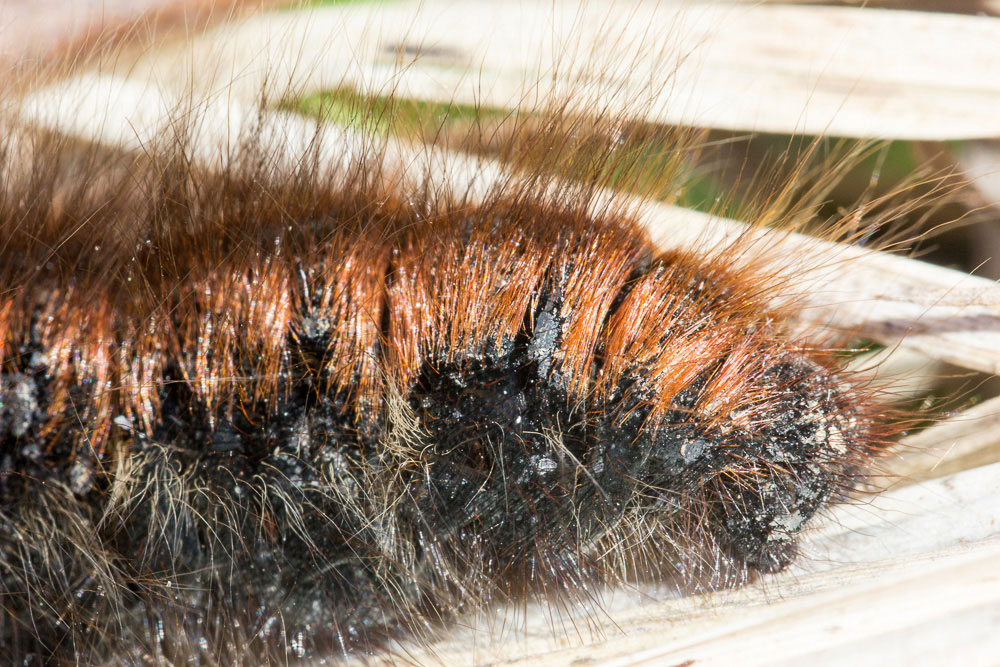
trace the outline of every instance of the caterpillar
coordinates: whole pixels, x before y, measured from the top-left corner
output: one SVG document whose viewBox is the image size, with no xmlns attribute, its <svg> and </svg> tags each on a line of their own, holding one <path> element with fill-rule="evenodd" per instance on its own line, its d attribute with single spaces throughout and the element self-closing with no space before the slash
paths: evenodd
<svg viewBox="0 0 1000 667">
<path fill-rule="evenodd" d="M 435 169 L 439 145 L 403 146 L 386 137 L 400 111 L 394 99 L 354 103 L 361 122 L 346 130 L 294 120 L 266 95 L 220 152 L 210 142 L 211 107 L 175 108 L 140 152 L 113 143 L 83 142 L 15 115 L 4 153 L 0 227 L 0 565 L 0 647 L 16 663 L 265 664 L 384 656 L 399 642 L 430 642 L 462 618 L 534 598 L 569 609 L 598 605 L 605 586 L 671 582 L 685 590 L 722 590 L 786 568 L 797 555 L 801 532 L 829 507 L 859 493 L 900 434 L 920 418 L 845 364 L 848 337 L 802 329 L 784 255 L 760 248 L 782 234 L 763 227 L 813 217 L 807 174 L 760 197 L 758 226 L 719 246 L 661 250 L 637 222 L 650 198 L 684 190 L 684 162 L 697 147 L 696 133 L 628 124 L 599 106 L 584 114 L 558 96 L 494 127 L 475 120 L 463 141 L 471 173 Z M 652 182 L 627 146 L 646 131 L 666 147 Z M 837 222 L 827 235 L 860 239 L 911 202 L 855 229 Z M 104 91 L 100 77 L 81 80 Z"/>
</svg>

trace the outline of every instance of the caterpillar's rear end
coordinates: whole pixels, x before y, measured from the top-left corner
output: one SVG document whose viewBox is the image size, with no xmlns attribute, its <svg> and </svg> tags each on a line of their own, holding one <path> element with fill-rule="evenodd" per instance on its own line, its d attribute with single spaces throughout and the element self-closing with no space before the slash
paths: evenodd
<svg viewBox="0 0 1000 667">
<path fill-rule="evenodd" d="M 554 132 L 513 161 L 508 177 L 481 196 L 386 167 L 376 147 L 332 171 L 312 152 L 290 167 L 251 132 L 218 172 L 192 159 L 187 134 L 175 126 L 142 155 L 74 143 L 21 126 L 7 144 L 0 218 L 0 648 L 15 663 L 276 663 L 380 652 L 394 639 L 429 640 L 450 623 L 495 605 L 541 596 L 555 607 L 589 604 L 607 584 L 675 581 L 686 587 L 722 587 L 782 569 L 794 558 L 799 532 L 828 505 L 849 498 L 899 428 L 888 400 L 845 371 L 839 350 L 793 333 L 794 310 L 774 305 L 787 286 L 769 260 L 746 264 L 750 243 L 723 253 L 661 252 L 649 242 L 625 196 L 596 205 L 631 163 L 619 153 L 615 122 L 548 110 Z"/>
</svg>

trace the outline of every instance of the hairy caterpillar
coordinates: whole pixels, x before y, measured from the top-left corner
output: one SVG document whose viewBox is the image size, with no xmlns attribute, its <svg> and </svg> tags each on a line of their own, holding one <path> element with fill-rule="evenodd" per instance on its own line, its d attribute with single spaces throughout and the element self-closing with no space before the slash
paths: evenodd
<svg viewBox="0 0 1000 667">
<path fill-rule="evenodd" d="M 5 592 L 4 648 L 24 660 L 264 662 L 381 650 L 387 637 L 432 637 L 439 626 L 488 605 L 540 593 L 554 604 L 583 604 L 605 583 L 674 577 L 715 589 L 788 564 L 798 531 L 822 505 L 852 491 L 901 424 L 887 420 L 890 404 L 842 370 L 836 350 L 791 334 L 790 310 L 770 303 L 786 284 L 766 259 L 746 267 L 750 240 L 719 253 L 659 252 L 638 231 L 624 198 L 605 199 L 601 189 L 631 164 L 615 150 L 614 119 L 543 110 L 542 130 L 524 148 L 509 140 L 507 179 L 485 189 L 448 187 L 390 162 L 375 141 L 332 168 L 320 134 L 290 166 L 274 150 L 266 120 L 251 125 L 220 171 L 199 162 L 198 119 L 174 127 L 140 157 L 26 132 L 9 144 L 4 205 L 4 468 Z M 108 229 L 98 245 L 79 231 Z"/>
</svg>

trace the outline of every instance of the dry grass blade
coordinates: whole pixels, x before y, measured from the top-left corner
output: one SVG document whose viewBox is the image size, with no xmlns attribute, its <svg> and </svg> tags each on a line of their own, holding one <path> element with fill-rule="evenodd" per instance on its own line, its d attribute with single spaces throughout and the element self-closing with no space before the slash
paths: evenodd
<svg viewBox="0 0 1000 667">
<path fill-rule="evenodd" d="M 899 345 L 920 351 L 930 357 L 992 374 L 1000 373 L 1000 310 L 996 305 L 1000 290 L 995 282 L 908 258 L 820 240 L 797 234 L 788 234 L 777 240 L 770 236 L 777 253 L 789 259 L 787 269 L 804 304 L 803 315 L 814 322 L 857 333 L 888 345 Z M 674 207 L 652 207 L 647 218 L 654 237 L 663 245 L 693 247 L 697 244 L 717 243 L 723 246 L 747 231 L 742 223 Z"/>
<path fill-rule="evenodd" d="M 676 600 L 613 613 L 617 625 L 606 629 L 609 639 L 582 648 L 560 646 L 545 635 L 545 627 L 498 645 L 477 645 L 469 637 L 436 648 L 435 652 L 410 655 L 413 664 L 443 664 L 566 665 L 588 663 L 619 666 L 657 664 L 739 665 L 947 664 L 959 645 L 966 664 L 990 664 L 997 647 L 990 640 L 1000 593 L 990 568 L 1000 555 L 1000 543 L 996 539 L 967 548 L 957 547 L 928 556 L 842 567 L 833 572 L 802 575 L 768 593 L 758 589 L 694 599 Z"/>
<path fill-rule="evenodd" d="M 636 113 L 634 100 L 647 97 L 649 81 L 662 79 L 666 69 L 676 68 L 668 86 L 643 107 L 645 121 L 735 130 L 864 137 L 946 140 L 1000 135 L 1000 84 L 995 74 L 1000 68 L 1000 18 L 837 7 L 675 3 L 573 3 L 508 4 L 434 1 L 381 6 L 377 26 L 367 5 L 347 5 L 261 16 L 208 33 L 184 47 L 201 63 L 221 63 L 217 69 L 199 67 L 193 78 L 209 89 L 232 81 L 237 95 L 256 96 L 263 75 L 261 45 L 268 61 L 267 72 L 314 89 L 348 82 L 416 98 L 513 107 L 526 96 L 551 94 L 550 85 L 586 86 L 618 113 Z M 190 70 L 176 69 L 158 53 L 136 65 L 154 78 L 187 80 Z M 670 35 L 670 49 L 662 49 L 663 35 Z M 550 68 L 558 53 L 559 77 Z"/>
</svg>

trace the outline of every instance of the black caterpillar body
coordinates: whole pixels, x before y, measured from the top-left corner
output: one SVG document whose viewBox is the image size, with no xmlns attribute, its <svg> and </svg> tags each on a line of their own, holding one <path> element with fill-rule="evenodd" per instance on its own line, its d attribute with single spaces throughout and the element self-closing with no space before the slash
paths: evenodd
<svg viewBox="0 0 1000 667">
<path fill-rule="evenodd" d="M 882 403 L 840 370 L 836 354 L 791 339 L 766 273 L 738 271 L 723 259 L 657 252 L 622 209 L 588 213 L 588 187 L 546 195 L 536 185 L 514 181 L 480 201 L 390 188 L 364 168 L 317 180 L 315 164 L 287 174 L 251 149 L 221 176 L 208 174 L 173 154 L 94 160 L 94 152 L 37 137 L 34 163 L 6 163 L 7 186 L 0 204 L 0 545 L 0 654 L 18 663 L 283 663 L 379 652 L 393 639 L 431 638 L 456 617 L 536 594 L 571 605 L 594 597 L 605 583 L 672 579 L 697 587 L 732 585 L 791 562 L 798 533 L 823 506 L 846 496 L 891 434 Z"/>
</svg>

